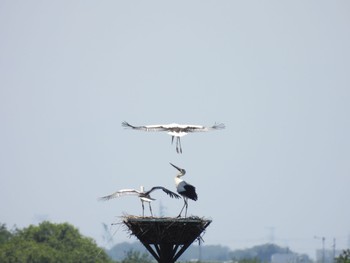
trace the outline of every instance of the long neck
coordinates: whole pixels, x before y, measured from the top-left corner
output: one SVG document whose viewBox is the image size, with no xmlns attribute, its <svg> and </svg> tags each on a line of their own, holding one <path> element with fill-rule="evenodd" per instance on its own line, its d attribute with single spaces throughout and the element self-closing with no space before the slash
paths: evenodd
<svg viewBox="0 0 350 263">
<path fill-rule="evenodd" d="M 175 180 L 175 184 L 177 185 L 183 181 L 184 180 L 179 177 L 181 176 L 177 176 L 173 179 Z"/>
</svg>

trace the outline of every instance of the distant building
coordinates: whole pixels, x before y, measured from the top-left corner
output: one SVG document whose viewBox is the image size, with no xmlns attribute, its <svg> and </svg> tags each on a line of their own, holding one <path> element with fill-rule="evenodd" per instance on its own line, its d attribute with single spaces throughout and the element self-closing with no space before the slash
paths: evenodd
<svg viewBox="0 0 350 263">
<path fill-rule="evenodd" d="M 302 262 L 301 258 L 298 254 L 292 253 L 276 253 L 271 256 L 271 263 L 298 263 Z"/>
<path fill-rule="evenodd" d="M 324 249 L 320 249 L 316 250 L 316 262 L 319 263 L 332 263 L 334 262 L 334 258 L 339 256 L 342 252 L 342 250 L 336 250 L 328 249 L 322 250 Z"/>
</svg>

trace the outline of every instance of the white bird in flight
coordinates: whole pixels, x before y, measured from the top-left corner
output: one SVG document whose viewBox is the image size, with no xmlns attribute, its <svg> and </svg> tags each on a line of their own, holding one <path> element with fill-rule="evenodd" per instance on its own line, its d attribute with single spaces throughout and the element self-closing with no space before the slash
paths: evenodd
<svg viewBox="0 0 350 263">
<path fill-rule="evenodd" d="M 171 163 L 170 164 L 179 171 L 179 175 L 178 173 L 175 178 L 175 183 L 177 190 L 178 193 L 183 197 L 184 201 L 184 205 L 182 208 L 178 217 L 180 217 L 183 210 L 185 207 L 185 217 L 187 216 L 188 200 L 188 198 L 194 200 L 195 202 L 198 198 L 195 187 L 192 185 L 180 178 L 186 174 L 186 170 L 178 167 Z"/>
<path fill-rule="evenodd" d="M 138 126 L 134 126 L 125 121 L 121 123 L 123 127 L 130 128 L 137 130 L 148 131 L 164 131 L 168 133 L 168 134 L 172 136 L 172 144 L 176 136 L 176 149 L 177 153 L 182 153 L 181 141 L 180 139 L 181 137 L 193 132 L 204 132 L 213 130 L 217 130 L 224 129 L 225 125 L 222 123 L 218 124 L 214 124 L 214 125 L 209 127 L 198 125 L 183 125 L 174 123 L 165 125 L 154 125 Z"/>
<path fill-rule="evenodd" d="M 104 201 L 114 198 L 127 195 L 132 195 L 137 196 L 140 198 L 142 205 L 142 215 L 144 218 L 144 202 L 148 202 L 150 211 L 152 218 L 153 216 L 151 205 L 151 201 L 157 200 L 150 196 L 150 193 L 154 191 L 155 190 L 163 190 L 166 194 L 172 198 L 177 198 L 177 199 L 181 198 L 179 195 L 171 191 L 166 188 L 161 186 L 157 186 L 153 187 L 148 191 L 146 191 L 145 193 L 143 185 L 142 187 L 141 185 L 140 190 L 132 189 L 124 189 L 114 192 L 116 193 L 99 198 L 99 200 Z"/>
</svg>

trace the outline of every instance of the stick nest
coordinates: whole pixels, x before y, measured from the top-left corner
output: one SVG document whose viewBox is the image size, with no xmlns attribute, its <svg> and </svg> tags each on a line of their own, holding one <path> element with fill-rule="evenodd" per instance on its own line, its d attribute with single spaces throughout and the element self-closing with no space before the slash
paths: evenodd
<svg viewBox="0 0 350 263">
<path fill-rule="evenodd" d="M 123 216 L 123 222 L 127 227 L 131 234 L 136 236 L 142 243 L 149 244 L 165 244 L 182 245 L 192 243 L 195 239 L 199 238 L 202 233 L 212 221 L 210 220 L 193 216 L 186 218 L 157 217 L 145 217 L 133 216 L 127 215 L 129 216 Z"/>
</svg>

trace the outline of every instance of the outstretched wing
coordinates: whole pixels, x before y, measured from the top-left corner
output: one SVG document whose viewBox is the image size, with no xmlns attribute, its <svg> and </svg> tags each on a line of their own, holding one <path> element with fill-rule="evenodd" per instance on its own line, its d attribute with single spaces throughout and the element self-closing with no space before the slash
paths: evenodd
<svg viewBox="0 0 350 263">
<path fill-rule="evenodd" d="M 174 123 L 170 124 L 156 125 L 136 126 L 134 126 L 125 121 L 123 123 L 122 121 L 122 126 L 126 128 L 131 128 L 136 130 L 151 131 L 161 131 L 182 132 L 188 133 L 191 132 L 207 132 L 205 131 L 224 129 L 225 127 L 224 123 L 216 124 L 216 122 L 213 126 L 205 127 L 207 126 L 197 125 L 186 125 L 188 124 L 183 125 Z"/>
<path fill-rule="evenodd" d="M 218 124 L 215 123 L 214 125 L 209 127 L 198 125 L 183 125 L 183 131 L 186 132 L 204 132 L 214 130 L 218 130 L 226 128 L 224 127 L 226 126 L 222 123 Z"/>
<path fill-rule="evenodd" d="M 99 198 L 100 201 L 106 201 L 111 199 L 114 198 L 127 195 L 134 195 L 139 196 L 140 192 L 138 190 L 132 189 L 122 189 L 110 195 L 109 195 L 102 197 Z"/>
<path fill-rule="evenodd" d="M 174 198 L 178 199 L 182 197 L 177 194 L 171 191 L 164 187 L 160 186 L 156 186 L 154 187 L 153 187 L 148 191 L 145 193 L 147 195 L 151 193 L 152 191 L 161 189 L 162 190 L 168 195 L 172 198 Z"/>
<path fill-rule="evenodd" d="M 162 125 L 155 125 L 139 126 L 134 126 L 125 121 L 123 123 L 122 121 L 122 126 L 126 128 L 131 128 L 136 130 L 149 131 L 167 131 L 167 128 Z"/>
</svg>

